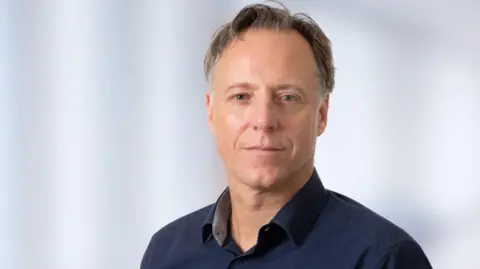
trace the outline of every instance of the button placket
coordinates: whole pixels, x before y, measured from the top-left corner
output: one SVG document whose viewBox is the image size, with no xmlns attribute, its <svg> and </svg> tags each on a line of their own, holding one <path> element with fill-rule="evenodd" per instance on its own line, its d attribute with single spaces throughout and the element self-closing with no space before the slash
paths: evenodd
<svg viewBox="0 0 480 269">
<path fill-rule="evenodd" d="M 230 264 L 229 268 L 237 268 L 241 267 L 244 263 L 244 260 L 242 259 L 237 259 L 233 261 Z"/>
</svg>

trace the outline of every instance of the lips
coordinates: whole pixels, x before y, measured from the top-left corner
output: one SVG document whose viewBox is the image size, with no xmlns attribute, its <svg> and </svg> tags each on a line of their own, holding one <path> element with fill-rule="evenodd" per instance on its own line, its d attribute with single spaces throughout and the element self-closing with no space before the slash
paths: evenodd
<svg viewBox="0 0 480 269">
<path fill-rule="evenodd" d="M 254 145 L 246 147 L 247 150 L 257 151 L 261 151 L 274 152 L 281 151 L 284 149 L 281 147 L 269 145 Z"/>
</svg>

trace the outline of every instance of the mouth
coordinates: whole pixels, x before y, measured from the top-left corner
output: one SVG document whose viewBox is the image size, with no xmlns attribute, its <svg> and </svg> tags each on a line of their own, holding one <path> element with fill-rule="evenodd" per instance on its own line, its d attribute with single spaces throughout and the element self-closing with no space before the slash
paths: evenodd
<svg viewBox="0 0 480 269">
<path fill-rule="evenodd" d="M 265 152 L 270 152 L 274 153 L 275 152 L 279 152 L 284 150 L 284 148 L 274 146 L 266 145 L 256 145 L 247 147 L 246 146 L 246 150 L 250 151 Z"/>
</svg>

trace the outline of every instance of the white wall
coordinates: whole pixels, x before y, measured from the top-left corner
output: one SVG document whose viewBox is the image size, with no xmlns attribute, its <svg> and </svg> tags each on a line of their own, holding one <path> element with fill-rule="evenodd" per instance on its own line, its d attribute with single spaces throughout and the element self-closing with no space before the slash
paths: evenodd
<svg viewBox="0 0 480 269">
<path fill-rule="evenodd" d="M 80 268 L 137 268 L 150 236 L 162 226 L 178 217 L 213 201 L 225 186 L 222 169 L 207 128 L 204 107 L 203 55 L 213 31 L 239 8 L 255 1 L 175 1 L 167 3 L 162 1 L 18 1 L 0 0 L 0 268 Z M 294 11 L 304 11 L 314 17 L 332 40 L 337 68 L 337 86 L 332 97 L 328 130 L 319 140 L 316 164 L 326 186 L 356 199 L 396 222 L 416 237 L 425 249 L 435 268 L 475 268 L 480 266 L 472 250 L 480 238 L 479 154 L 480 120 L 480 81 L 478 75 L 480 55 L 473 44 L 480 44 L 472 11 L 478 4 L 459 1 L 452 19 L 451 7 L 422 1 L 422 10 L 414 5 L 395 5 L 382 1 L 303 1 L 284 1 Z"/>
</svg>

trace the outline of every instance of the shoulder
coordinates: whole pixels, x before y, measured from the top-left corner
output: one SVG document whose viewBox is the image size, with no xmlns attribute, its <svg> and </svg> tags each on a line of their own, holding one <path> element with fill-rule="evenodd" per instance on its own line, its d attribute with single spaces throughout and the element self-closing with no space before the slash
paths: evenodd
<svg viewBox="0 0 480 269">
<path fill-rule="evenodd" d="M 413 241 L 413 238 L 404 230 L 389 220 L 375 212 L 369 208 L 349 197 L 333 191 L 328 191 L 329 195 L 328 202 L 325 208 L 326 212 L 335 223 L 340 224 L 340 227 L 348 228 L 348 231 L 351 232 L 352 236 L 359 236 L 364 237 L 365 240 L 374 242 L 381 241 L 388 245 L 394 245 L 400 242 L 409 241 Z"/>
<path fill-rule="evenodd" d="M 203 224 L 214 205 L 215 204 L 211 204 L 193 212 L 183 216 L 171 222 L 160 229 L 152 236 L 142 259 L 142 264 L 141 268 L 150 268 L 149 265 L 154 263 L 154 261 L 162 258 L 158 255 L 166 256 L 172 245 L 182 244 L 182 242 L 189 242 L 193 243 L 196 241 L 201 242 L 202 228 Z"/>
<path fill-rule="evenodd" d="M 419 244 L 412 240 L 413 241 L 405 241 L 399 242 L 385 250 L 383 255 L 377 263 L 375 260 L 375 268 L 382 269 L 409 269 L 413 268 L 418 269 L 432 269 L 432 266 L 429 261 L 426 255 L 422 249 Z"/>
<path fill-rule="evenodd" d="M 335 234 L 336 244 L 341 244 L 348 247 L 345 249 L 354 256 L 361 256 L 361 262 L 369 266 L 363 267 L 358 264 L 359 268 L 409 268 L 407 267 L 398 267 L 398 264 L 407 261 L 423 263 L 426 267 L 411 267 L 414 268 L 430 268 L 427 258 L 420 246 L 410 234 L 389 220 L 356 201 L 344 195 L 332 191 L 328 191 L 328 201 L 322 213 L 321 220 L 319 224 L 331 234 Z M 323 220 L 324 224 L 320 224 Z"/>
<path fill-rule="evenodd" d="M 181 217 L 171 222 L 160 229 L 152 236 L 152 239 L 158 239 L 167 238 L 180 234 L 187 232 L 191 232 L 194 230 L 201 230 L 203 224 L 212 208 L 213 208 L 214 204 L 209 205 L 204 207 Z"/>
<path fill-rule="evenodd" d="M 211 204 L 181 217 L 171 222 L 160 229 L 153 235 L 151 240 L 158 243 L 167 244 L 174 240 L 178 240 L 182 236 L 189 235 L 187 236 L 197 237 L 201 240 L 201 229 L 203 224 L 209 213 L 215 205 Z"/>
</svg>

